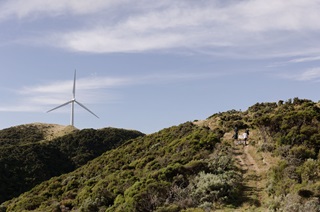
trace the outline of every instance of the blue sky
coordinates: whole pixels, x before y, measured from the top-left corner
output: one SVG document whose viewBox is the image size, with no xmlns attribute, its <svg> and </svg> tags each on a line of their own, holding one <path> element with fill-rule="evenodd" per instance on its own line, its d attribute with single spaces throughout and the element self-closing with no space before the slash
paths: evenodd
<svg viewBox="0 0 320 212">
<path fill-rule="evenodd" d="M 206 118 L 215 113 L 233 109 L 244 110 L 258 102 L 274 102 L 296 97 L 310 99 L 317 102 L 319 98 L 320 60 L 320 0 L 241 0 L 177 0 L 173 1 L 121 0 L 2 0 L 0 4 L 0 74 L 0 129 L 22 124 L 41 122 L 68 125 L 70 121 L 70 106 L 46 113 L 52 108 L 70 100 L 72 96 L 73 71 L 77 69 L 77 82 L 76 99 L 85 105 L 101 118 L 98 119 L 76 105 L 75 126 L 79 128 L 93 128 L 114 127 L 139 130 L 145 133 L 150 133 L 188 121 Z"/>
</svg>

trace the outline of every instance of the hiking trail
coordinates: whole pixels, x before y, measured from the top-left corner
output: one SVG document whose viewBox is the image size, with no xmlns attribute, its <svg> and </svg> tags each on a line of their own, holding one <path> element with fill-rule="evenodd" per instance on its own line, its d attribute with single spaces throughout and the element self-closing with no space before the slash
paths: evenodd
<svg viewBox="0 0 320 212">
<path fill-rule="evenodd" d="M 234 147 L 233 148 L 233 153 L 238 167 L 241 171 L 243 175 L 244 196 L 242 197 L 242 201 L 245 205 L 243 206 L 254 207 L 261 207 L 263 195 L 263 191 L 266 186 L 266 181 L 262 179 L 262 169 L 260 168 L 255 160 L 249 152 L 252 148 L 252 146 L 247 146 L 239 145 Z"/>
<path fill-rule="evenodd" d="M 226 140 L 232 141 L 232 152 L 237 166 L 240 170 L 242 174 L 243 180 L 243 195 L 240 199 L 241 205 L 237 208 L 232 211 L 255 211 L 255 209 L 259 209 L 259 211 L 267 211 L 265 204 L 268 197 L 266 192 L 267 182 L 267 172 L 270 168 L 275 162 L 275 158 L 271 156 L 271 153 L 259 152 L 255 144 L 259 136 L 253 136 L 251 132 L 247 145 L 237 144 L 233 141 L 232 137 L 232 133 L 224 135 Z"/>
</svg>

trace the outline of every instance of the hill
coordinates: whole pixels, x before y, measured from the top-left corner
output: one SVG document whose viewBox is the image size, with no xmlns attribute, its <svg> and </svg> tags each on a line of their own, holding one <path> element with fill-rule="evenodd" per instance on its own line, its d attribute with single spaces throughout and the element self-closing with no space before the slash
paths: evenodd
<svg viewBox="0 0 320 212">
<path fill-rule="evenodd" d="M 215 114 L 205 120 L 190 122 L 164 129 L 154 134 L 143 136 L 127 141 L 69 173 L 54 177 L 36 186 L 27 192 L 2 204 L 0 208 L 4 211 L 159 211 L 310 211 L 320 211 L 320 152 L 320 109 L 317 103 L 307 100 L 295 98 L 275 103 L 258 103 L 250 107 L 245 111 L 239 111 L 233 110 Z M 248 145 L 239 145 L 237 140 L 232 138 L 233 132 L 236 126 L 242 134 L 246 128 L 250 130 Z"/>
<path fill-rule="evenodd" d="M 273 102 L 269 103 L 258 103 L 248 108 L 248 110 L 243 112 L 233 110 L 213 115 L 206 120 L 197 122 L 198 125 L 211 128 L 221 127 L 227 129 L 236 126 L 244 131 L 247 127 L 251 129 L 249 145 L 242 148 L 234 144 L 234 155 L 235 161 L 241 168 L 243 172 L 243 183 L 244 189 L 243 196 L 245 200 L 244 204 L 260 210 L 271 211 L 320 211 L 320 164 L 319 159 L 320 139 L 319 135 L 320 123 L 320 113 L 319 104 L 305 99 L 294 98 L 286 101 Z M 225 140 L 233 141 L 232 136 L 234 131 L 230 131 L 223 136 Z M 240 207 L 239 210 L 248 211 L 246 207 Z"/>
<path fill-rule="evenodd" d="M 1 153 L 0 158 L 0 202 L 10 199 L 30 189 L 41 182 L 49 179 L 54 176 L 57 176 L 72 171 L 106 151 L 113 148 L 130 139 L 143 135 L 142 133 L 136 131 L 108 128 L 97 130 L 92 129 L 78 130 L 70 126 L 53 125 L 36 123 L 8 128 L 0 131 L 0 149 Z"/>
</svg>

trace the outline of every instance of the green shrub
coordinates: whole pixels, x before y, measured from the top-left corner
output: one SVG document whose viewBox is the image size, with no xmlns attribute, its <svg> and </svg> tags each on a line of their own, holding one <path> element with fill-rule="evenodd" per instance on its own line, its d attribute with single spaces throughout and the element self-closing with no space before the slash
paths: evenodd
<svg viewBox="0 0 320 212">
<path fill-rule="evenodd" d="M 222 174 L 215 174 L 200 172 L 193 180 L 190 185 L 192 190 L 191 196 L 196 200 L 198 205 L 201 205 L 207 202 L 231 202 L 237 198 L 240 191 L 240 176 L 236 173 L 232 171 L 229 171 Z"/>
<path fill-rule="evenodd" d="M 220 174 L 224 173 L 225 172 L 230 170 L 234 170 L 235 168 L 233 159 L 231 155 L 217 154 L 215 154 L 211 159 L 208 165 L 208 167 L 211 173 Z"/>
<path fill-rule="evenodd" d="M 21 209 L 28 210 L 34 210 L 38 208 L 45 199 L 46 198 L 39 196 L 35 196 L 37 197 L 30 198 L 26 198 L 21 201 L 20 205 L 19 205 Z"/>
<path fill-rule="evenodd" d="M 309 158 L 315 158 L 316 156 L 314 149 L 312 147 L 311 149 L 305 146 L 299 145 L 301 146 L 295 146 L 290 149 L 288 157 L 297 159 L 301 161 L 304 161 Z"/>
<path fill-rule="evenodd" d="M 281 211 L 294 211 L 292 212 L 299 211 L 317 212 L 320 211 L 320 203 L 319 198 L 314 198 L 304 199 L 298 195 L 296 194 L 290 194 L 286 196 L 283 201 L 280 208 Z"/>
<path fill-rule="evenodd" d="M 193 160 L 188 163 L 184 165 L 184 167 L 187 173 L 194 174 L 196 174 L 200 172 L 201 171 L 209 170 L 208 169 L 209 165 L 207 161 L 201 160 Z"/>
<path fill-rule="evenodd" d="M 126 205 L 134 211 L 152 211 L 163 204 L 166 200 L 170 184 L 164 181 L 158 181 L 151 179 L 147 180 L 143 180 L 139 181 L 134 184 L 128 189 L 125 191 L 124 196 Z"/>
<path fill-rule="evenodd" d="M 312 159 L 307 159 L 299 168 L 298 166 L 297 171 L 301 176 L 302 182 L 308 183 L 309 182 L 315 182 L 320 179 L 320 165 L 319 161 Z"/>
<path fill-rule="evenodd" d="M 279 163 L 270 170 L 268 178 L 269 179 L 267 192 L 268 190 L 269 194 L 272 194 L 276 196 L 286 195 L 288 192 L 288 186 L 285 182 L 289 183 L 287 179 L 284 179 L 284 171 L 287 166 L 288 168 L 288 165 L 286 161 L 280 161 Z"/>
</svg>

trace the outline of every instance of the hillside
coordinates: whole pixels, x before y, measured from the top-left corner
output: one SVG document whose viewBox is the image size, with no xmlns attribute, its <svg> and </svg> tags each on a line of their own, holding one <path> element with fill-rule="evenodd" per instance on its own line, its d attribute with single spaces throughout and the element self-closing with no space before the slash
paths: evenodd
<svg viewBox="0 0 320 212">
<path fill-rule="evenodd" d="M 268 103 L 258 103 L 248 108 L 248 110 L 243 112 L 233 110 L 213 115 L 206 120 L 197 122 L 198 125 L 211 128 L 221 127 L 226 130 L 236 126 L 243 132 L 247 128 L 251 129 L 250 137 L 248 146 L 234 145 L 233 151 L 236 164 L 240 167 L 242 171 L 244 191 L 243 196 L 245 200 L 243 205 L 237 209 L 243 211 L 255 209 L 257 210 L 276 211 L 320 211 L 320 203 L 319 199 L 320 195 L 320 155 L 319 151 L 320 147 L 320 112 L 319 105 L 309 100 L 295 98 L 290 100 Z M 225 132 L 224 139 L 234 143 L 232 137 L 234 131 Z"/>
<path fill-rule="evenodd" d="M 10 199 L 30 189 L 39 183 L 49 179 L 54 176 L 57 176 L 72 171 L 106 151 L 115 147 L 130 139 L 143 135 L 142 133 L 136 131 L 108 128 L 97 130 L 92 129 L 78 130 L 70 126 L 53 125 L 36 123 L 8 128 L 0 131 L 0 190 L 0 202 Z"/>
<path fill-rule="evenodd" d="M 320 212 L 320 109 L 317 103 L 307 100 L 295 98 L 275 103 L 258 103 L 250 107 L 245 111 L 239 111 L 233 110 L 215 114 L 205 120 L 190 122 L 164 129 L 154 134 L 139 137 L 125 142 L 84 165 L 69 173 L 54 177 L 36 186 L 29 191 L 4 203 L 0 207 L 4 211 L 156 211 L 160 212 L 169 211 L 173 212 L 186 211 L 303 211 Z M 239 144 L 232 137 L 235 126 L 241 134 L 246 129 L 250 130 L 248 145 Z"/>
</svg>

